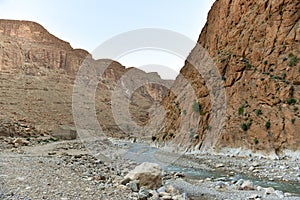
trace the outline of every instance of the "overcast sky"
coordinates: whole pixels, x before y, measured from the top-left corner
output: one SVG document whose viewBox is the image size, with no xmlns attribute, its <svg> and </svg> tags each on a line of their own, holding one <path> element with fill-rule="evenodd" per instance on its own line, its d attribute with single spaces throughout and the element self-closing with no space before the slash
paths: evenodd
<svg viewBox="0 0 300 200">
<path fill-rule="evenodd" d="M 197 40 L 206 20 L 208 12 L 214 1 L 215 0 L 188 0 L 186 1 L 180 0 L 100 0 L 5 0 L 0 0 L 0 18 L 5 19 L 10 19 L 29 20 L 37 22 L 44 26 L 49 32 L 64 40 L 69 42 L 75 48 L 81 48 L 91 52 L 101 44 L 112 37 L 125 32 L 143 28 L 159 28 L 171 30 L 182 34 L 195 41 Z M 177 71 L 182 67 L 184 59 L 162 53 L 145 51 L 145 53 L 137 52 L 136 56 L 130 55 L 119 60 L 123 65 L 140 67 L 138 66 L 153 64 L 167 66 Z"/>
</svg>

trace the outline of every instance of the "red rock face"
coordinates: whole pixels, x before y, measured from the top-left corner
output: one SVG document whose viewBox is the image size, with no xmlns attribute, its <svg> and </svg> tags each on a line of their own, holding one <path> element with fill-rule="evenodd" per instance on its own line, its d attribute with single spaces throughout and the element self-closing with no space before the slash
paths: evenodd
<svg viewBox="0 0 300 200">
<path fill-rule="evenodd" d="M 227 104 L 226 118 L 223 131 L 217 139 L 216 147 L 243 147 L 254 150 L 273 151 L 279 152 L 285 148 L 294 149 L 300 149 L 300 139 L 299 135 L 300 123 L 299 105 L 300 101 L 300 46 L 299 42 L 300 36 L 300 2 L 291 0 L 281 0 L 273 1 L 267 0 L 257 1 L 235 0 L 217 0 L 209 13 L 206 25 L 202 31 L 198 41 L 209 53 L 214 60 L 223 79 L 226 92 Z M 171 94 L 164 100 L 168 115 L 164 124 L 165 130 L 160 133 L 161 141 L 165 134 L 167 139 L 170 132 L 178 137 L 178 129 L 182 124 L 182 110 L 190 119 L 190 126 L 198 124 L 198 129 L 189 131 L 184 138 L 185 146 L 200 149 L 206 139 L 211 133 L 207 130 L 211 117 L 209 113 L 197 116 L 193 111 L 188 96 L 183 101 Z M 203 80 L 193 68 L 191 64 L 187 63 L 180 72 L 191 83 L 204 110 L 211 111 L 210 96 Z M 177 78 L 175 85 L 183 94 L 183 84 L 181 79 Z M 181 111 L 174 111 L 176 101 L 180 102 Z M 189 57 L 197 57 L 199 53 L 195 48 Z M 189 104 L 187 108 L 183 106 Z"/>
<path fill-rule="evenodd" d="M 70 73 L 75 73 L 82 62 L 89 54 L 88 52 L 78 49 L 73 49 L 70 44 L 59 39 L 49 33 L 40 25 L 34 22 L 5 20 L 0 20 L 0 34 L 1 38 L 0 47 L 0 62 L 1 70 L 8 70 L 8 71 L 21 69 L 33 72 L 41 67 L 52 69 L 62 69 Z"/>
<path fill-rule="evenodd" d="M 111 105 L 112 101 L 111 96 L 117 85 L 120 78 L 131 69 L 133 74 L 132 79 L 127 80 L 129 84 L 134 78 L 138 77 L 142 80 L 146 80 L 150 83 L 134 93 L 134 85 L 127 84 L 128 88 L 123 88 L 135 94 L 130 108 L 131 114 L 138 124 L 145 125 L 149 119 L 147 110 L 152 106 L 153 102 L 161 100 L 167 94 L 167 89 L 163 87 L 158 87 L 150 82 L 154 79 L 163 85 L 164 81 L 154 74 L 144 72 L 135 68 L 127 69 L 119 63 L 111 60 L 106 59 L 94 60 L 87 51 L 79 49 L 73 49 L 70 44 L 52 35 L 40 25 L 36 23 L 27 21 L 4 20 L 0 20 L 0 80 L 1 86 L 0 97 L 1 101 L 0 106 L 0 130 L 1 128 L 1 119 L 9 119 L 13 121 L 24 121 L 41 129 L 48 129 L 52 130 L 62 125 L 74 126 L 72 111 L 72 98 L 73 86 L 75 78 L 80 66 L 84 63 L 88 63 L 88 71 L 94 73 L 93 78 L 99 78 L 99 82 L 96 94 L 96 110 L 99 121 L 104 130 L 113 136 L 120 136 L 123 132 L 118 127 L 114 121 L 111 109 Z M 100 78 L 95 75 L 95 73 L 103 74 Z M 126 116 L 130 120 L 130 116 Z"/>
</svg>

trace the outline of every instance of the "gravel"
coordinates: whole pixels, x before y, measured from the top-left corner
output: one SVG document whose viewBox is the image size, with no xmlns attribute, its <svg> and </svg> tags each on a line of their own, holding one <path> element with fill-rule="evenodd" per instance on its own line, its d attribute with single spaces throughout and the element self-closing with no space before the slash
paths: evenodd
<svg viewBox="0 0 300 200">
<path fill-rule="evenodd" d="M 139 188 L 134 185 L 128 180 L 124 180 L 125 175 L 137 166 L 137 163 L 115 156 L 111 163 L 106 163 L 102 160 L 92 155 L 79 140 L 69 141 L 55 141 L 43 143 L 31 141 L 27 146 L 22 146 L 8 145 L 1 139 L 0 163 L 1 181 L 0 188 L 0 199 L 32 200 L 37 199 L 61 200 L 90 199 L 112 200 L 135 199 L 137 200 L 146 199 L 152 200 L 157 199 L 175 199 L 179 200 L 192 199 L 273 199 L 300 199 L 300 198 L 292 194 L 282 192 L 273 188 L 266 188 L 256 185 L 250 181 L 241 179 L 228 181 L 228 177 L 212 177 L 204 179 L 192 179 L 181 173 L 175 172 L 163 172 L 163 186 L 157 190 L 152 190 L 145 188 Z M 192 158 L 184 157 L 180 158 L 177 162 L 183 166 L 194 168 L 201 168 L 226 172 L 234 176 L 238 173 L 250 174 L 256 176 L 261 176 L 270 179 L 275 179 L 293 181 L 299 184 L 299 163 L 290 161 L 286 159 L 278 160 L 274 160 L 247 158 L 226 157 L 203 155 L 199 155 Z M 242 184 L 251 186 L 242 188 Z M 254 167 L 250 171 L 249 167 Z"/>
</svg>

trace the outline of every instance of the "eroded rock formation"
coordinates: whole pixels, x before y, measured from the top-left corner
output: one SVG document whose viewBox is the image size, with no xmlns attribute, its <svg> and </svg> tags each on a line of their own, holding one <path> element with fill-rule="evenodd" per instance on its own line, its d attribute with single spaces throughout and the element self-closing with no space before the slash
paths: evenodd
<svg viewBox="0 0 300 200">
<path fill-rule="evenodd" d="M 24 121 L 40 129 L 48 131 L 56 130 L 58 126 L 65 125 L 72 127 L 74 126 L 72 111 L 72 96 L 74 81 L 81 66 L 85 64 L 89 65 L 89 71 L 98 83 L 95 100 L 95 107 L 98 119 L 102 129 L 106 131 L 108 135 L 121 135 L 125 132 L 119 128 L 115 121 L 111 108 L 113 100 L 112 95 L 114 91 L 119 85 L 121 77 L 123 77 L 126 88 L 123 89 L 133 94 L 121 97 L 130 100 L 130 116 L 124 116 L 124 119 L 133 120 L 142 127 L 149 121 L 148 110 L 154 102 L 162 99 L 167 94 L 167 88 L 159 86 L 165 82 L 161 78 L 153 73 L 146 73 L 135 68 L 131 68 L 127 69 L 119 63 L 108 59 L 94 60 L 90 54 L 86 51 L 81 49 L 73 49 L 70 44 L 50 34 L 47 30 L 37 23 L 28 21 L 4 20 L 0 20 L 0 81 L 1 89 L 0 96 L 1 100 L 0 109 L 0 119 L 9 119 L 13 121 Z M 135 85 L 130 84 L 136 77 L 140 78 Z M 156 85 L 151 83 L 152 80 L 157 80 L 160 84 Z M 138 89 L 133 86 L 143 83 Z M 131 76 L 125 75 L 130 72 Z"/>
<path fill-rule="evenodd" d="M 199 38 L 198 43 L 205 48 L 216 63 L 226 92 L 226 117 L 222 130 L 214 139 L 216 144 L 213 148 L 228 147 L 241 147 L 253 150 L 272 151 L 279 153 L 286 148 L 295 150 L 300 148 L 300 139 L 299 135 L 300 125 L 299 103 L 300 97 L 300 20 L 300 2 L 290 0 L 279 0 L 275 1 L 265 0 L 257 1 L 235 0 L 217 0 L 210 10 L 206 24 Z M 189 60 L 200 61 L 201 57 L 196 47 L 190 55 L 185 65 L 181 71 L 182 75 L 194 89 L 202 111 L 198 114 L 193 108 L 193 99 L 188 96 L 184 95 L 186 86 L 181 76 L 176 79 L 174 90 L 180 91 L 178 95 L 170 94 L 163 102 L 167 111 L 167 116 L 164 122 L 164 129 L 159 133 L 160 141 L 176 141 L 184 147 L 191 149 L 200 149 L 207 143 L 206 139 L 212 134 L 210 124 L 212 117 L 211 92 L 207 87 L 206 82 Z M 183 126 L 185 130 L 184 137 L 178 133 Z"/>
</svg>

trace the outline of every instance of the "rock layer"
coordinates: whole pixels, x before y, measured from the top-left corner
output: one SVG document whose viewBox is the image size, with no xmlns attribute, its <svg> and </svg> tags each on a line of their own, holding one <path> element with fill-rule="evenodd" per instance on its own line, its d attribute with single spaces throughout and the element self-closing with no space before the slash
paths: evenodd
<svg viewBox="0 0 300 200">
<path fill-rule="evenodd" d="M 226 93 L 226 118 L 221 132 L 214 139 L 216 143 L 215 148 L 226 147 L 241 147 L 257 151 L 280 153 L 284 149 L 300 149 L 299 129 L 300 125 L 299 103 L 300 97 L 300 47 L 299 43 L 300 33 L 300 5 L 299 1 L 285 0 L 272 1 L 268 0 L 256 1 L 234 0 L 219 0 L 214 3 L 209 13 L 207 22 L 200 35 L 198 43 L 205 48 L 214 60 L 220 74 Z M 180 91 L 180 95 L 169 94 L 164 103 L 167 113 L 164 123 L 164 129 L 159 133 L 160 141 L 172 140 L 189 149 L 201 149 L 210 135 L 212 115 L 211 99 L 212 93 L 208 89 L 204 79 L 189 60 L 201 62 L 200 52 L 195 47 L 181 71 L 181 76 L 176 79 L 175 84 L 176 90 Z M 190 99 L 191 96 L 184 96 L 186 86 L 182 80 L 182 75 L 195 90 L 198 99 Z M 192 109 L 194 100 L 198 100 L 202 110 L 200 115 Z M 179 133 L 179 128 L 183 126 L 184 120 L 187 117 L 184 138 Z"/>
<path fill-rule="evenodd" d="M 161 85 L 165 82 L 156 73 L 147 73 L 135 68 L 126 68 L 117 62 L 107 59 L 94 60 L 90 54 L 86 51 L 81 49 L 73 49 L 69 43 L 62 40 L 49 33 L 45 28 L 35 22 L 10 20 L 0 20 L 0 77 L 1 89 L 0 96 L 1 100 L 0 109 L 0 119 L 9 119 L 17 123 L 22 120 L 36 128 L 52 132 L 57 130 L 59 126 L 65 125 L 72 128 L 74 125 L 72 113 L 72 96 L 74 81 L 79 70 L 86 63 L 89 67 L 86 73 L 91 73 L 90 82 L 92 78 L 99 83 L 96 90 L 95 107 L 98 119 L 102 128 L 107 131 L 107 134 L 124 135 L 124 130 L 120 130 L 114 119 L 111 106 L 113 101 L 118 99 L 112 99 L 112 95 L 114 91 L 119 85 L 119 80 L 123 77 L 126 88 L 121 88 L 133 94 L 121 97 L 127 99 L 130 103 L 130 116 L 123 116 L 124 119 L 134 121 L 142 127 L 149 122 L 148 110 L 154 102 L 162 99 L 167 93 L 167 89 Z M 156 80 L 158 84 L 152 84 L 151 80 Z M 133 86 L 141 84 L 138 89 Z M 129 84 L 134 81 L 136 85 Z M 130 72 L 131 76 L 125 76 Z M 138 76 L 139 80 L 135 80 Z"/>
</svg>

